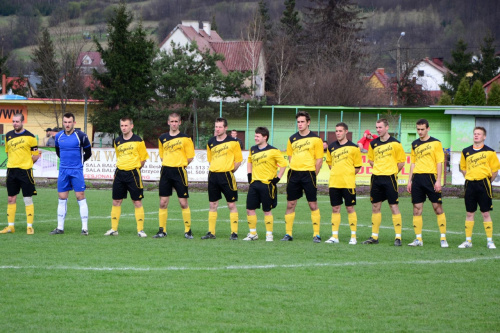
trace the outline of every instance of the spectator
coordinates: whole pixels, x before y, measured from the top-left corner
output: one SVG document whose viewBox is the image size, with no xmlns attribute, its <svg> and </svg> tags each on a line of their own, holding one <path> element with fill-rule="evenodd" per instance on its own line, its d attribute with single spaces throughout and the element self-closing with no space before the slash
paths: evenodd
<svg viewBox="0 0 500 333">
<path fill-rule="evenodd" d="M 363 137 L 357 142 L 358 147 L 360 148 L 361 152 L 365 153 L 368 152 L 368 149 L 371 141 L 379 137 L 376 135 L 374 135 L 368 130 L 367 129 L 364 133 Z"/>
<path fill-rule="evenodd" d="M 237 133 L 239 133 L 234 129 L 232 130 L 231 131 L 231 137 L 237 140 L 240 146 L 240 149 L 243 150 L 244 150 L 244 147 L 242 141 L 237 137 Z"/>
<path fill-rule="evenodd" d="M 46 131 L 45 146 L 50 147 L 55 147 L 55 139 L 53 135 L 53 132 L 51 128 L 47 128 Z"/>
<path fill-rule="evenodd" d="M 323 143 L 323 149 L 325 153 L 328 149 L 328 141 L 324 140 Z"/>
</svg>

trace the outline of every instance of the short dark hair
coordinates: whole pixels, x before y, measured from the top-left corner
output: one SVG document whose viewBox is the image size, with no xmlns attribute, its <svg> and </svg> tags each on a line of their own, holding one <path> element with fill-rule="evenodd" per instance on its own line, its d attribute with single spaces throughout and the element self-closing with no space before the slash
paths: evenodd
<svg viewBox="0 0 500 333">
<path fill-rule="evenodd" d="M 132 123 L 133 125 L 133 121 L 130 117 L 126 116 L 124 118 L 123 116 L 120 120 L 120 122 L 122 122 L 129 121 L 131 125 Z"/>
<path fill-rule="evenodd" d="M 216 118 L 215 123 L 219 122 L 223 122 L 225 128 L 226 127 L 228 126 L 227 119 L 221 117 L 217 117 L 219 118 Z"/>
<path fill-rule="evenodd" d="M 483 131 L 483 132 L 486 137 L 487 133 L 487 132 L 485 128 L 480 126 L 476 126 L 474 129 L 475 132 L 475 130 L 479 130 Z"/>
<path fill-rule="evenodd" d="M 347 124 L 343 122 L 340 122 L 336 124 L 336 127 L 343 127 L 346 131 L 348 130 L 348 126 Z"/>
<path fill-rule="evenodd" d="M 311 120 L 310 117 L 309 113 L 305 111 L 299 111 L 296 115 L 296 119 L 298 119 L 298 117 L 305 117 L 307 122 Z"/>
<path fill-rule="evenodd" d="M 169 114 L 168 119 L 173 118 L 179 118 L 177 119 L 181 120 L 181 116 L 177 113 L 175 112 L 171 112 L 173 113 Z"/>
<path fill-rule="evenodd" d="M 265 137 L 266 137 L 266 142 L 268 141 L 269 137 L 269 130 L 265 127 L 258 127 L 255 130 L 255 132 L 256 134 L 260 134 Z"/>
<path fill-rule="evenodd" d="M 73 120 L 74 121 L 75 121 L 75 117 L 73 113 L 68 112 L 64 114 L 63 117 L 64 118 L 72 118 Z"/>
<path fill-rule="evenodd" d="M 388 127 L 389 125 L 389 123 L 387 119 L 383 118 L 379 119 L 375 122 L 378 123 L 384 123 L 385 127 Z"/>
<path fill-rule="evenodd" d="M 17 112 L 12 116 L 15 117 L 20 117 L 22 122 L 23 120 L 24 122 L 24 116 L 21 112 Z"/>
<path fill-rule="evenodd" d="M 235 129 L 232 129 L 231 132 L 239 132 Z"/>
<path fill-rule="evenodd" d="M 425 125 L 427 129 L 428 127 L 429 129 L 429 122 L 425 119 L 421 118 L 423 119 L 419 119 L 416 123 L 416 125 Z"/>
</svg>

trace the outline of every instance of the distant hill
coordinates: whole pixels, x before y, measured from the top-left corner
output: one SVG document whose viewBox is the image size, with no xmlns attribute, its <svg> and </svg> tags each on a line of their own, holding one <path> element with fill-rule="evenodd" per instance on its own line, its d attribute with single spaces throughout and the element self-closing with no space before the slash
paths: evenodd
<svg viewBox="0 0 500 333">
<path fill-rule="evenodd" d="M 450 52 L 459 38 L 464 38 L 472 51 L 477 52 L 484 36 L 490 31 L 496 39 L 497 51 L 500 44 L 500 25 L 498 21 L 500 14 L 500 1 L 496 0 L 370 0 L 360 0 L 356 3 L 361 7 L 366 18 L 362 37 L 369 44 L 373 54 L 375 66 L 388 67 L 394 66 L 395 48 L 401 31 L 405 31 L 405 37 L 401 39 L 401 48 L 404 55 L 410 58 L 428 57 L 442 57 L 450 61 Z M 54 0 L 0 0 L 0 36 L 2 36 L 2 49 L 5 53 L 34 43 L 34 38 L 41 25 L 54 28 L 63 23 L 67 23 L 79 33 L 100 36 L 101 40 L 105 40 L 106 20 L 117 0 L 90 0 L 86 1 Z M 141 19 L 154 38 L 159 42 L 183 19 L 191 19 L 215 22 L 220 35 L 227 40 L 240 38 L 244 29 L 257 7 L 258 1 L 186 0 L 150 0 L 146 1 L 126 1 L 137 20 Z M 269 14 L 274 22 L 278 22 L 284 7 L 283 0 L 268 0 Z M 297 10 L 312 5 L 309 0 L 297 0 Z"/>
</svg>

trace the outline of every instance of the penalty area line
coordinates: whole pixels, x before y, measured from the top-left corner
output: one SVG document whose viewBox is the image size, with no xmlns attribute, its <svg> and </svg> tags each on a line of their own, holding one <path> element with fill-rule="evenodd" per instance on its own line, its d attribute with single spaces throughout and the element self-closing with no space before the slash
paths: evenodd
<svg viewBox="0 0 500 333">
<path fill-rule="evenodd" d="M 273 264 L 263 265 L 237 265 L 213 267 L 199 267 L 177 266 L 155 267 L 135 267 L 131 266 L 119 267 L 103 267 L 63 266 L 30 266 L 8 265 L 0 266 L 0 270 L 28 270 L 32 269 L 39 270 L 63 270 L 86 271 L 120 271 L 143 272 L 168 271 L 220 271 L 225 270 L 280 269 L 286 269 L 320 267 L 335 267 L 358 266 L 405 265 L 418 265 L 441 264 L 462 264 L 471 263 L 488 260 L 499 260 L 500 256 L 493 256 L 491 257 L 478 257 L 447 260 L 425 260 L 403 261 L 362 262 L 325 263 L 295 264 L 291 264 L 277 265 Z"/>
</svg>

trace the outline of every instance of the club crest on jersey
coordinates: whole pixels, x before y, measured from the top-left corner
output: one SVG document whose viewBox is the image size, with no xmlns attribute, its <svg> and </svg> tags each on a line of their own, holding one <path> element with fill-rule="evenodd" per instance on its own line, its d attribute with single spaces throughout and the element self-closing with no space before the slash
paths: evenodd
<svg viewBox="0 0 500 333">
<path fill-rule="evenodd" d="M 374 144 L 374 148 L 375 147 L 379 144 Z"/>
</svg>

